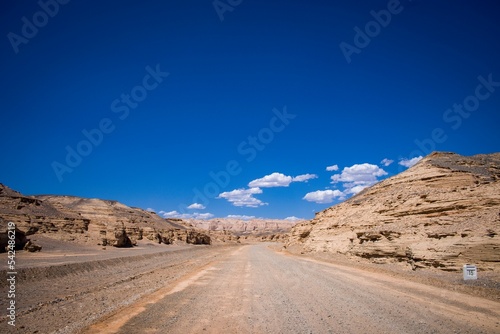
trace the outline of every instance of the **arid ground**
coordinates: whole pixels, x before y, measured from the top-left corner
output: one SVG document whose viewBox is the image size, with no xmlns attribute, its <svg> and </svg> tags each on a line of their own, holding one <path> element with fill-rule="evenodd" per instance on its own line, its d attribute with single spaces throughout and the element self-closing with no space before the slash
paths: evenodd
<svg viewBox="0 0 500 334">
<path fill-rule="evenodd" d="M 403 270 L 397 267 L 377 266 L 327 257 L 308 257 L 289 254 L 277 243 L 240 244 L 211 246 L 199 245 L 172 246 L 144 243 L 133 249 L 123 249 L 74 246 L 69 248 L 62 242 L 41 253 L 32 254 L 18 253 L 17 317 L 15 328 L 8 326 L 4 316 L 0 324 L 2 332 L 15 333 L 364 333 L 500 333 L 500 290 L 487 275 L 470 284 L 465 284 L 457 273 Z M 5 310 L 5 298 L 0 307 Z M 44 244 L 43 238 L 37 242 Z"/>
</svg>

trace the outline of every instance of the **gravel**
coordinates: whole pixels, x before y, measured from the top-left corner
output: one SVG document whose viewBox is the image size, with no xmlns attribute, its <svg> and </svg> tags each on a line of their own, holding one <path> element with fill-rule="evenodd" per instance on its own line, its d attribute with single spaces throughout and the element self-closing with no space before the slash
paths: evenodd
<svg viewBox="0 0 500 334">
<path fill-rule="evenodd" d="M 245 245 L 222 256 L 219 260 L 172 286 L 165 288 L 165 292 L 153 301 L 146 301 L 131 306 L 115 315 L 119 321 L 112 317 L 90 328 L 86 333 L 247 333 L 374 333 L 491 333 L 499 331 L 500 304 L 498 303 L 380 274 L 288 255 L 273 251 L 265 244 Z M 132 313 L 133 317 L 125 318 Z"/>
<path fill-rule="evenodd" d="M 330 263 L 273 250 L 271 244 L 216 246 L 194 246 L 170 251 L 35 268 L 38 278 L 19 281 L 17 287 L 18 315 L 16 327 L 7 326 L 5 316 L 0 319 L 0 331 L 10 333 L 240 333 L 494 333 L 500 332 L 500 303 L 387 274 L 335 263 Z M 1 298 L 0 309 L 6 309 L 5 298 Z M 61 269 L 56 276 L 54 268 Z"/>
</svg>

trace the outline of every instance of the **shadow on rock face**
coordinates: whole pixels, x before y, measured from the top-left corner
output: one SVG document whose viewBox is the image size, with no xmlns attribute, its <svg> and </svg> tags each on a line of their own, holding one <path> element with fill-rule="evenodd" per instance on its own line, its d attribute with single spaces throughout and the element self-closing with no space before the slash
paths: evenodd
<svg viewBox="0 0 500 334">
<path fill-rule="evenodd" d="M 24 247 L 28 240 L 26 237 L 26 233 L 16 228 L 15 231 L 15 250 L 23 250 Z M 10 235 L 9 236 L 7 227 L 0 229 L 0 253 L 6 252 Z"/>
<path fill-rule="evenodd" d="M 24 247 L 23 246 L 23 250 L 30 252 L 38 252 L 42 250 L 42 246 L 32 243 L 28 238 L 28 240 Z"/>
<path fill-rule="evenodd" d="M 128 248 L 133 247 L 133 244 L 131 240 L 124 229 L 120 230 L 115 232 L 115 239 L 116 239 L 113 245 L 115 247 L 124 248 Z"/>
</svg>

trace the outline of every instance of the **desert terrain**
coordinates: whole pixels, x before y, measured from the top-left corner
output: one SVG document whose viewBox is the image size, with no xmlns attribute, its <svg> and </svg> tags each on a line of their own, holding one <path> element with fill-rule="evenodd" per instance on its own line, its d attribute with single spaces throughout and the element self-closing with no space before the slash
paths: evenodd
<svg viewBox="0 0 500 334">
<path fill-rule="evenodd" d="M 10 333 L 288 333 L 353 333 L 370 332 L 377 333 L 400 332 L 412 333 L 433 332 L 493 333 L 500 331 L 500 296 L 498 286 L 485 287 L 466 284 L 449 272 L 403 271 L 388 267 L 382 268 L 366 263 L 353 263 L 335 259 L 330 260 L 287 253 L 276 243 L 208 245 L 159 245 L 150 243 L 138 246 L 132 250 L 115 249 L 98 256 L 99 249 L 81 247 L 65 248 L 60 243 L 56 249 L 41 253 L 19 255 L 17 325 L 13 328 L 7 326 L 5 317 L 0 323 Z M 0 308 L 6 309 L 5 299 L 1 300 Z"/>
<path fill-rule="evenodd" d="M 9 319 L 3 310 L 0 319 L 1 333 L 400 333 L 500 333 L 500 247 L 498 233 L 500 222 L 500 154 L 465 157 L 450 153 L 433 153 L 408 170 L 374 185 L 342 203 L 320 212 L 310 221 L 295 222 L 266 220 L 244 221 L 221 219 L 206 221 L 188 221 L 162 218 L 153 212 L 127 206 L 115 201 L 51 195 L 25 196 L 3 185 L 0 189 L 0 236 L 5 244 L 7 221 L 16 223 L 16 327 L 8 325 Z M 472 262 L 478 266 L 478 279 L 463 281 L 461 266 Z M 42 250 L 22 250 L 28 239 Z M 8 282 L 4 278 L 0 282 L 3 296 L 7 296 Z M 9 299 L 1 297 L 0 309 L 7 310 Z M 7 265 L 8 253 L 0 253 L 0 261 Z M 0 275 L 7 278 L 8 269 L 2 265 Z"/>
<path fill-rule="evenodd" d="M 287 246 L 289 250 L 304 253 L 324 253 L 341 254 L 354 258 L 363 258 L 376 263 L 397 263 L 410 266 L 414 269 L 436 268 L 447 271 L 461 271 L 464 264 L 473 263 L 479 266 L 481 270 L 498 273 L 500 269 L 500 196 L 500 154 L 480 155 L 465 157 L 454 153 L 434 152 L 409 169 L 374 185 L 338 205 L 326 209 L 316 214 L 313 220 L 297 224 L 292 230 Z"/>
</svg>

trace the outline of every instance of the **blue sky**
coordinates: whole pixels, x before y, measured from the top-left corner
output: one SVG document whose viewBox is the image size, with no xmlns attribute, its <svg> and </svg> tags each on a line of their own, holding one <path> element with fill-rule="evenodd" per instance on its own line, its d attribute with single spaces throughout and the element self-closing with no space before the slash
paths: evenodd
<svg viewBox="0 0 500 334">
<path fill-rule="evenodd" d="M 415 158 L 435 150 L 451 151 L 466 155 L 500 151 L 500 36 L 499 5 L 494 1 L 290 1 L 135 1 L 109 2 L 65 0 L 18 1 L 6 0 L 0 5 L 1 55 L 0 182 L 26 194 L 64 194 L 117 200 L 131 206 L 154 209 L 162 215 L 204 218 L 234 216 L 281 218 L 291 217 L 312 218 L 314 213 L 339 202 L 375 182 L 405 170 Z"/>
</svg>

